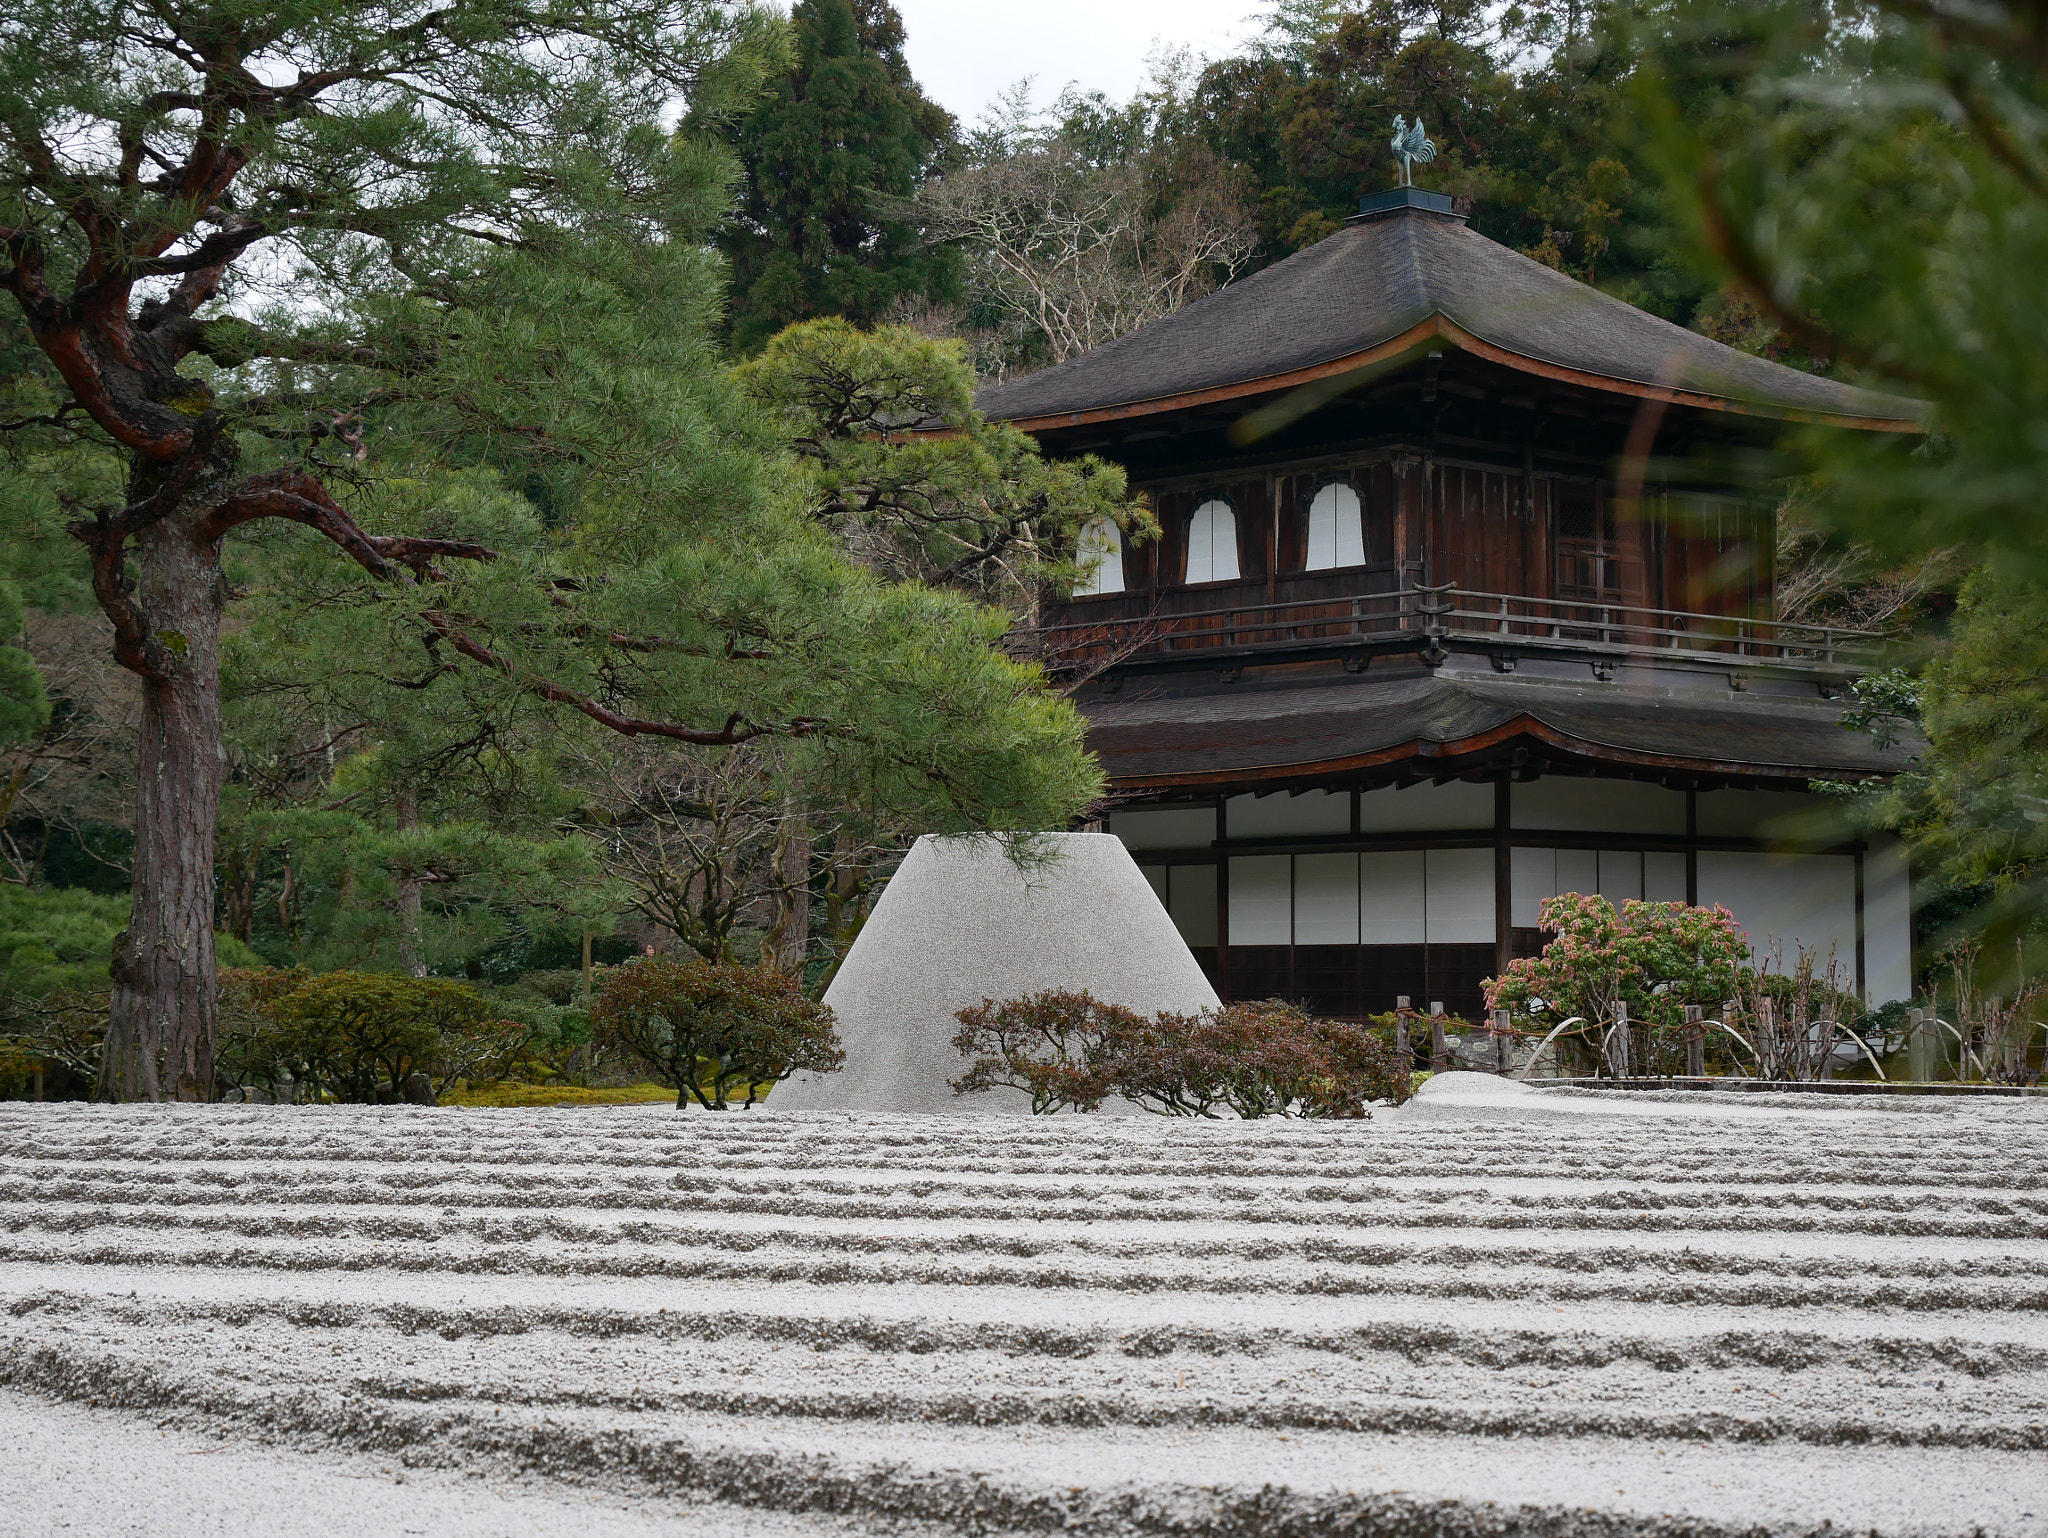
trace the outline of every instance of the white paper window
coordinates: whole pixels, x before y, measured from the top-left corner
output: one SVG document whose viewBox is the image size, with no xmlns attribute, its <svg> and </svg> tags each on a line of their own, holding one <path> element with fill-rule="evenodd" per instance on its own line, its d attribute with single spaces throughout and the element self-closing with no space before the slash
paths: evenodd
<svg viewBox="0 0 2048 1538">
<path fill-rule="evenodd" d="M 1492 943 L 1496 935 L 1494 850 L 1480 849 L 1430 850 L 1426 854 L 1425 937 L 1430 944 Z"/>
<path fill-rule="evenodd" d="M 1681 852 L 1648 852 L 1644 856 L 1644 898 L 1652 902 L 1685 902 L 1687 897 L 1686 857 Z"/>
<path fill-rule="evenodd" d="M 1292 939 L 1291 859 L 1287 855 L 1232 858 L 1229 868 L 1229 943 L 1233 945 L 1288 945 Z"/>
<path fill-rule="evenodd" d="M 1619 912 L 1626 901 L 1641 901 L 1643 897 L 1643 857 L 1638 851 L 1599 851 L 1598 856 L 1598 892 Z"/>
<path fill-rule="evenodd" d="M 1359 860 L 1356 854 L 1304 854 L 1294 857 L 1294 940 L 1299 945 L 1356 945 L 1360 939 L 1360 889 Z"/>
<path fill-rule="evenodd" d="M 1192 947 L 1214 947 L 1217 943 L 1218 921 L 1218 887 L 1217 868 L 1212 865 L 1183 865 L 1170 868 L 1169 913 L 1186 944 Z"/>
<path fill-rule="evenodd" d="M 1077 563 L 1086 574 L 1076 590 L 1078 596 L 1113 594 L 1125 591 L 1121 536 L 1115 524 L 1107 518 L 1098 518 L 1085 525 L 1080 534 L 1077 547 Z"/>
<path fill-rule="evenodd" d="M 1422 943 L 1425 939 L 1424 912 L 1426 884 L 1424 851 L 1368 852 L 1360 856 L 1361 916 L 1363 943 L 1374 945 Z"/>
<path fill-rule="evenodd" d="M 1195 510 L 1189 522 L 1185 581 L 1190 584 L 1238 579 L 1240 575 L 1235 515 L 1228 502 L 1217 499 L 1205 502 Z"/>
<path fill-rule="evenodd" d="M 1557 895 L 1557 851 L 1551 849 L 1516 847 L 1511 852 L 1511 926 L 1519 928 L 1537 928 L 1540 923 L 1542 902 Z"/>
<path fill-rule="evenodd" d="M 1311 503 L 1305 569 L 1313 571 L 1364 564 L 1366 559 L 1363 535 L 1361 502 L 1356 491 L 1348 484 L 1332 483 L 1320 488 Z"/>
</svg>

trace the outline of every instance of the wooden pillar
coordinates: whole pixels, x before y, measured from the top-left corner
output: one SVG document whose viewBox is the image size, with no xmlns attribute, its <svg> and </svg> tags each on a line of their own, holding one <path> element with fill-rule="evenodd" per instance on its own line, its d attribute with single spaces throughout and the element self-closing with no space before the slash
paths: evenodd
<svg viewBox="0 0 2048 1538">
<path fill-rule="evenodd" d="M 1232 981 L 1229 953 L 1229 857 L 1223 846 L 1227 837 L 1226 801 L 1220 796 L 1216 803 L 1216 836 L 1217 860 L 1216 864 L 1217 958 L 1217 992 L 1225 1004 L 1233 1002 Z"/>
<path fill-rule="evenodd" d="M 1498 1071 L 1503 1074 L 1509 1073 L 1513 1065 L 1514 1038 L 1510 1011 L 1504 1008 L 1494 1010 L 1492 1014 L 1495 1054 Z"/>
<path fill-rule="evenodd" d="M 1512 853 L 1509 842 L 1511 823 L 1511 770 L 1495 783 L 1495 869 L 1496 977 L 1504 975 L 1512 959 Z"/>
<path fill-rule="evenodd" d="M 1938 1067 L 1938 1041 L 1935 1011 L 1931 1008 L 1915 1008 L 1909 1011 L 1908 1050 L 1908 1075 L 1915 1082 L 1930 1082 L 1935 1079 Z"/>
<path fill-rule="evenodd" d="M 1686 901 L 1689 906 L 1699 906 L 1698 863 L 1698 792 L 1695 787 L 1686 791 L 1687 840 L 1686 847 Z"/>
<path fill-rule="evenodd" d="M 1854 948 L 1855 992 L 1868 1005 L 1871 1001 L 1868 980 L 1866 929 L 1865 855 L 1863 846 L 1859 846 L 1853 857 L 1854 887 Z"/>
<path fill-rule="evenodd" d="M 1768 1077 L 1782 1077 L 1782 1068 L 1775 1040 L 1774 999 L 1766 994 L 1758 997 L 1756 1017 L 1752 1022 L 1752 1039 L 1758 1050 L 1761 1068 L 1768 1068 Z"/>
<path fill-rule="evenodd" d="M 1616 1004 L 1614 1026 L 1610 1036 L 1607 1054 L 1611 1076 L 1618 1079 L 1631 1077 L 1630 1025 L 1626 1001 Z"/>
<path fill-rule="evenodd" d="M 1690 1077 L 1698 1078 L 1705 1076 L 1705 1032 L 1703 1007 L 1689 1004 L 1685 1009 L 1687 1053 L 1686 1074 Z"/>
<path fill-rule="evenodd" d="M 1444 1004 L 1440 1001 L 1432 1001 L 1430 1006 L 1431 1016 L 1431 1068 L 1433 1072 L 1447 1071 L 1449 1063 L 1448 1050 L 1445 1032 L 1445 1015 Z"/>
<path fill-rule="evenodd" d="M 1407 995 L 1398 995 L 1396 1004 L 1395 1049 L 1397 1060 L 1405 1070 L 1413 1069 L 1413 1055 L 1411 1035 L 1411 997 Z"/>
</svg>

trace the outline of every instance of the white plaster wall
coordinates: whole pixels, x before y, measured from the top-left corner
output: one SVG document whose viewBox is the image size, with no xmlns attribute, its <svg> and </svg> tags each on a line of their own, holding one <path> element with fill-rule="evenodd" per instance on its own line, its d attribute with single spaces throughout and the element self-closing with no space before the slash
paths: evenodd
<svg viewBox="0 0 2048 1538">
<path fill-rule="evenodd" d="M 1699 833 L 1706 836 L 1730 836 L 1826 842 L 1844 839 L 1850 835 L 1838 801 L 1802 791 L 1727 789 L 1698 794 Z"/>
<path fill-rule="evenodd" d="M 1187 808 L 1145 808 L 1111 813 L 1108 830 L 1132 850 L 1167 849 L 1207 849 L 1217 838 L 1215 811 L 1210 807 Z"/>
<path fill-rule="evenodd" d="M 1495 822 L 1493 785 L 1454 781 L 1444 785 L 1420 784 L 1402 788 L 1388 788 L 1364 793 L 1360 798 L 1360 830 L 1367 833 L 1388 833 L 1479 830 L 1491 829 Z"/>
<path fill-rule="evenodd" d="M 1904 845 L 1890 834 L 1873 835 L 1870 850 L 1865 856 L 1864 903 L 1867 996 L 1873 1004 L 1912 998 L 1913 991 L 1914 938 L 1910 865 Z"/>
<path fill-rule="evenodd" d="M 1794 965 L 1799 945 L 1822 955 L 1833 945 L 1839 967 L 1854 982 L 1856 932 L 1853 857 L 1844 855 L 1785 855 L 1710 851 L 1698 855 L 1700 903 L 1726 906 L 1749 935 L 1753 956 L 1768 957 L 1773 938 L 1781 942 L 1785 967 Z"/>
<path fill-rule="evenodd" d="M 1610 833 L 1652 833 L 1684 835 L 1687 823 L 1685 793 L 1635 781 L 1554 776 L 1511 786 L 1511 824 L 1515 829 Z"/>
<path fill-rule="evenodd" d="M 1226 804 L 1226 837 L 1233 839 L 1347 834 L 1350 830 L 1351 794 L 1315 791 L 1296 795 L 1281 793 L 1263 796 L 1243 795 L 1229 798 Z"/>
</svg>

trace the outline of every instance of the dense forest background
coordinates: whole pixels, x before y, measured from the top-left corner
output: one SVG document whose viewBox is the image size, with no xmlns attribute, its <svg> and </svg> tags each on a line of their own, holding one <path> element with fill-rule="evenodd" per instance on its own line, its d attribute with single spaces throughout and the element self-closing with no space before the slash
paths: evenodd
<svg viewBox="0 0 2048 1538">
<path fill-rule="evenodd" d="M 825 543 L 785 562 L 716 564 L 681 526 L 659 549 L 617 532 L 603 557 L 661 571 L 746 621 L 701 638 L 720 668 L 785 669 L 748 697 L 780 723 L 844 714 L 845 730 L 779 729 L 688 750 L 595 728 L 495 673 L 450 666 L 296 528 L 236 544 L 223 668 L 225 778 L 217 866 L 223 961 L 463 976 L 562 1004 L 585 969 L 654 947 L 773 965 L 821 988 L 908 834 L 931 826 L 1049 827 L 1088 808 L 1100 790 L 1071 713 L 1006 636 L 1090 516 L 1146 524 L 1112 466 L 1043 464 L 1029 443 L 973 413 L 973 384 L 1066 359 L 1334 233 L 1361 195 L 1392 183 L 1391 119 L 1422 117 L 1441 152 L 1418 179 L 1459 199 L 1484 234 L 1683 326 L 1790 364 L 1914 392 L 1935 403 L 1938 431 L 1904 468 L 1822 440 L 1793 440 L 1757 477 L 1783 499 L 1790 606 L 1899 635 L 1902 665 L 1866 691 L 1863 727 L 1925 726 L 1934 744 L 1919 775 L 1855 794 L 1863 816 L 1912 833 L 1928 853 L 1926 933 L 2027 964 L 2048 848 L 2038 424 L 2042 272 L 2048 164 L 2041 151 L 2043 34 L 2023 16 L 1884 5 L 1279 0 L 1244 51 L 1215 60 L 1162 51 L 1147 85 L 1126 102 L 1025 81 L 967 125 L 929 101 L 905 61 L 903 23 L 886 0 L 797 0 L 786 24 L 746 44 L 747 77 L 697 95 L 673 135 L 698 201 L 676 233 L 717 258 L 661 286 L 619 279 L 591 335 L 693 402 L 687 421 L 589 428 L 578 455 L 523 452 L 536 429 L 464 415 L 494 363 L 429 400 L 334 415 L 313 437 L 337 481 L 551 562 L 590 528 L 592 460 L 630 461 L 656 443 L 745 445 L 741 458 L 658 495 L 739 500 L 762 531 L 803 528 Z M 0 307 L 0 523 L 0 948 L 17 1013 L 99 986 L 128 910 L 139 705 L 65 523 L 119 489 L 122 464 L 60 405 L 64 393 L 13 305 Z M 960 430 L 944 447 L 879 443 L 869 430 L 912 413 L 942 416 Z M 903 679 L 943 634 L 958 665 L 910 686 Z M 603 496 L 620 507 L 654 484 L 626 476 Z M 818 566 L 827 548 L 873 588 Z"/>
</svg>

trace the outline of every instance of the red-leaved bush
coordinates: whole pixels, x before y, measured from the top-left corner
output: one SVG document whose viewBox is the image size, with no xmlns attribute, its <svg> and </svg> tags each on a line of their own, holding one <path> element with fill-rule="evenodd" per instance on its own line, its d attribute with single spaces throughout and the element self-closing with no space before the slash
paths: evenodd
<svg viewBox="0 0 2048 1538">
<path fill-rule="evenodd" d="M 1048 992 L 958 1012 L 963 1027 L 953 1043 L 973 1064 L 952 1087 L 961 1095 L 1006 1085 L 1030 1093 L 1034 1111 L 1095 1110 L 1112 1093 L 1159 1115 L 1218 1117 L 1225 1110 L 1247 1119 L 1271 1116 L 1364 1117 L 1372 1101 L 1402 1102 L 1412 1093 L 1408 1067 L 1364 1024 L 1321 1019 L 1285 1002 L 1244 1003 L 1195 1014 L 1162 1013 L 1149 1019 L 1081 992 Z"/>
<path fill-rule="evenodd" d="M 1145 1024 L 1136 1012 L 1096 1000 L 1088 992 L 1048 991 L 1001 1003 L 985 998 L 980 1006 L 956 1012 L 962 1027 L 952 1044 L 972 1062 L 965 1076 L 950 1085 L 960 1096 L 1005 1086 L 1030 1094 L 1034 1113 L 1044 1114 L 1063 1109 L 1095 1111 L 1113 1087 L 1108 1068 L 1111 1041 L 1121 1042 Z"/>
</svg>

